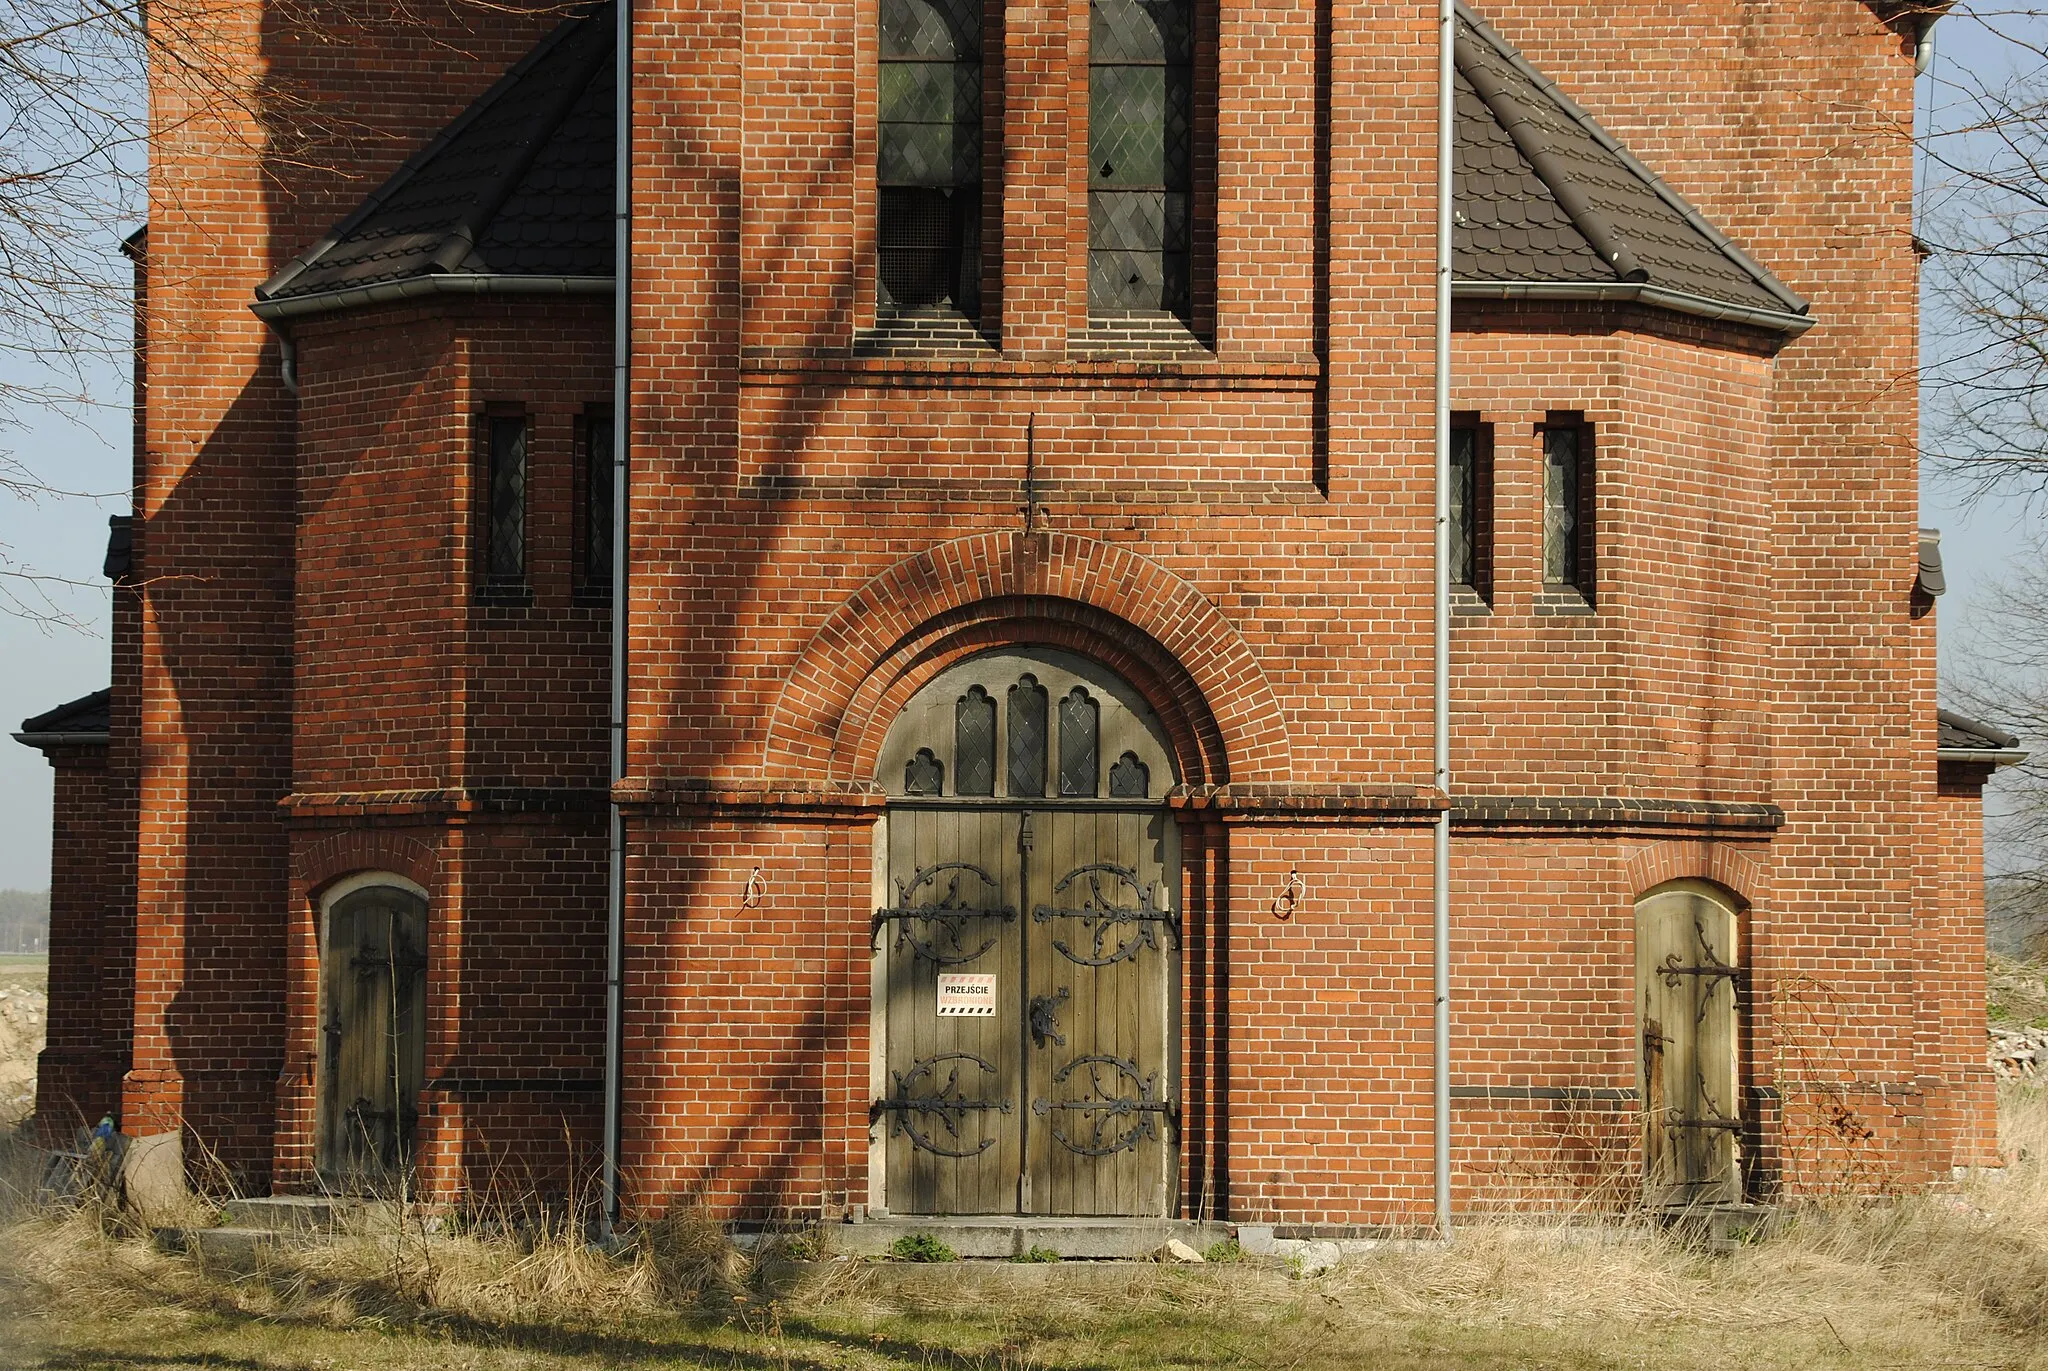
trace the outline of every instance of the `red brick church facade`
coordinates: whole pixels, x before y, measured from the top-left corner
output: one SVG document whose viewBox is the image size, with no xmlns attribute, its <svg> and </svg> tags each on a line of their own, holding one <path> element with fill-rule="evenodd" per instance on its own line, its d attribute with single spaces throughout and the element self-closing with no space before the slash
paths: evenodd
<svg viewBox="0 0 2048 1371">
<path fill-rule="evenodd" d="M 1436 8 L 1433 4 L 634 0 L 625 409 L 614 406 L 615 13 L 324 10 L 331 32 L 250 0 L 246 59 L 349 131 L 306 146 L 206 115 L 169 131 L 137 260 L 140 333 L 134 519 L 119 535 L 112 694 L 24 726 L 59 768 L 47 1118 L 112 1112 L 131 1134 L 184 1126 L 253 1183 L 294 1191 L 406 1164 L 426 1196 L 453 1201 L 507 1170 L 557 1186 L 595 1164 L 612 1092 L 627 1215 L 688 1203 L 746 1222 L 885 1211 L 1218 1216 L 1332 1234 L 1423 1227 L 1432 1217 L 1432 824 L 1450 812 L 1450 1150 L 1455 1208 L 1547 1202 L 1612 1183 L 1662 1202 L 1929 1183 L 1999 1159 L 1982 1032 L 1981 784 L 2015 740 L 1936 713 L 1932 600 L 1917 517 L 1911 118 L 1916 15 L 1848 0 L 1559 6 L 1499 0 L 1460 17 L 1457 61 L 1450 779 L 1435 785 L 1431 748 Z M 608 833 L 623 835 L 621 1039 L 607 1070 Z M 628 442 L 624 603 L 612 601 L 611 441 Z M 626 632 L 620 775 L 608 729 L 613 631 Z"/>
</svg>

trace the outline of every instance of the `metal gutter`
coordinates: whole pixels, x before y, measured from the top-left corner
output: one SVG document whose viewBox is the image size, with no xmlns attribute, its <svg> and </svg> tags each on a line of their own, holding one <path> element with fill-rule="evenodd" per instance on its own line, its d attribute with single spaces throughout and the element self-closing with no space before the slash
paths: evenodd
<svg viewBox="0 0 2048 1371">
<path fill-rule="evenodd" d="M 1433 719 L 1433 768 L 1435 788 L 1447 798 L 1450 791 L 1450 707 L 1449 670 L 1450 603 L 1449 566 L 1451 404 L 1455 119 L 1455 51 L 1457 20 L 1455 0 L 1440 0 L 1435 311 L 1434 444 Z M 1451 814 L 1448 805 L 1435 816 L 1433 836 L 1432 943 L 1433 991 L 1433 1188 L 1436 1232 L 1445 1239 L 1451 1235 L 1449 983 L 1449 881 Z"/>
<path fill-rule="evenodd" d="M 1611 303 L 1638 303 L 1702 319 L 1750 326 L 1796 336 L 1812 328 L 1816 321 L 1812 316 L 1767 310 L 1728 302 L 1647 282 L 1574 282 L 1461 280 L 1454 283 L 1453 294 L 1458 299 L 1526 299 L 1542 301 L 1585 301 Z"/>
<path fill-rule="evenodd" d="M 522 295 L 584 296 L 609 294 L 615 289 L 613 276 L 553 276 L 488 273 L 446 272 L 280 299 L 259 299 L 250 306 L 253 312 L 267 323 L 346 310 L 363 306 L 435 296 Z"/>
<path fill-rule="evenodd" d="M 2031 755 L 2028 751 L 2020 749 L 1937 748 L 1937 761 L 1942 762 L 1989 764 L 1996 768 L 2023 763 Z"/>
<path fill-rule="evenodd" d="M 613 397 L 611 670 L 609 711 L 610 797 L 608 820 L 605 1046 L 601 1231 L 607 1244 L 614 1239 L 622 1208 L 622 1164 L 625 919 L 626 882 L 624 818 L 617 790 L 626 773 L 627 670 L 629 661 L 628 457 L 630 412 L 632 151 L 632 0 L 617 0 L 615 15 L 615 180 L 614 225 L 615 255 Z"/>
<path fill-rule="evenodd" d="M 80 746 L 105 745 L 110 743 L 110 732 L 85 732 L 71 733 L 49 732 L 17 732 L 11 735 L 14 740 L 25 745 L 38 748 L 68 745 Z"/>
</svg>

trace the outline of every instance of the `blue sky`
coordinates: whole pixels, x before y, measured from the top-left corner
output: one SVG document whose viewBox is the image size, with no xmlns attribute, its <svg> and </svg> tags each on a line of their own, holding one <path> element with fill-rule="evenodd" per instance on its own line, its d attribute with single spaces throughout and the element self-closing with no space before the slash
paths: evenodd
<svg viewBox="0 0 2048 1371">
<path fill-rule="evenodd" d="M 53 603 L 91 628 L 89 633 L 0 615 L 0 720 L 9 733 L 26 717 L 107 684 L 109 597 L 100 573 L 108 515 L 127 510 L 125 493 L 101 499 L 45 499 L 31 504 L 0 495 L 0 539 L 13 563 L 79 584 L 48 587 Z M 2008 501 L 1966 502 L 1960 492 L 1930 475 L 1923 483 L 1922 525 L 1941 528 L 1950 591 L 1937 610 L 1945 671 L 1969 636 L 1973 603 L 1983 602 L 2018 554 L 2026 529 L 2042 527 L 2043 513 Z M 14 431 L 0 432 L 0 445 L 20 456 L 50 484 L 69 490 L 123 492 L 129 467 L 126 376 L 103 366 L 87 377 L 94 406 L 67 413 L 29 411 Z M 1962 112 L 1956 89 L 1971 73 L 1996 71 L 2013 61 L 2003 33 L 2048 45 L 2048 18 L 1988 4 L 1960 7 L 1940 24 L 1934 70 L 1919 84 L 1923 127 L 1930 114 L 1938 126 Z M 0 738 L 0 887 L 44 888 L 49 882 L 51 772 L 38 753 Z M 108 251 L 132 224 L 110 227 Z"/>
</svg>

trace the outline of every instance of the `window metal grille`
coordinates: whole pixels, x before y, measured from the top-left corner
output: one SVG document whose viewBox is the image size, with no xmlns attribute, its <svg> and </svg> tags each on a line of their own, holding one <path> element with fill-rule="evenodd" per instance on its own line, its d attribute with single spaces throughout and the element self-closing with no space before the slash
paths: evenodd
<svg viewBox="0 0 2048 1371">
<path fill-rule="evenodd" d="M 995 702 L 982 686 L 972 686 L 956 703 L 955 734 L 955 786 L 957 794 L 987 796 L 994 794 Z"/>
<path fill-rule="evenodd" d="M 522 416 L 492 417 L 488 425 L 488 494 L 486 568 L 490 581 L 502 583 L 522 581 L 525 574 L 524 555 L 525 533 L 527 420 Z"/>
<path fill-rule="evenodd" d="M 979 310 L 983 77 L 981 0 L 881 0 L 878 76 L 877 239 L 880 304 L 902 310 L 949 305 L 972 317 Z"/>
<path fill-rule="evenodd" d="M 1106 316 L 1165 312 L 1189 321 L 1192 311 L 1191 273 L 1193 153 L 1193 0 L 1092 0 L 1090 38 L 1089 198 L 1089 294 L 1091 315 Z"/>
</svg>

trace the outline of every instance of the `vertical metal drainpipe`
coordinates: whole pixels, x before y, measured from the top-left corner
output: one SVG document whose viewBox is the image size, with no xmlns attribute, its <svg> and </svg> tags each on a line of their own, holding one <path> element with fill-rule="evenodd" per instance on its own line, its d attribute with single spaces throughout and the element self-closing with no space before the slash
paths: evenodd
<svg viewBox="0 0 2048 1371">
<path fill-rule="evenodd" d="M 616 0 L 614 355 L 613 380 L 611 674 L 609 721 L 610 756 L 609 777 L 613 788 L 624 778 L 626 763 L 626 698 L 629 626 L 628 581 L 628 481 L 631 314 L 631 248 L 632 0 Z M 620 1164 L 623 1103 L 623 970 L 625 947 L 625 854 L 623 816 L 615 793 L 609 803 L 607 888 L 606 1017 L 601 1233 L 607 1243 L 613 1239 L 621 1209 L 622 1193 Z"/>
<path fill-rule="evenodd" d="M 1449 625 L 1450 621 L 1450 455 L 1451 307 L 1453 204 L 1455 0 L 1440 0 L 1439 103 L 1438 107 L 1434 431 L 1435 544 L 1434 548 L 1433 737 L 1434 783 L 1447 802 L 1450 785 Z M 1450 1153 L 1449 916 L 1450 811 L 1440 810 L 1434 826 L 1433 881 L 1433 1087 L 1435 1226 L 1440 1237 L 1451 1236 Z"/>
</svg>

